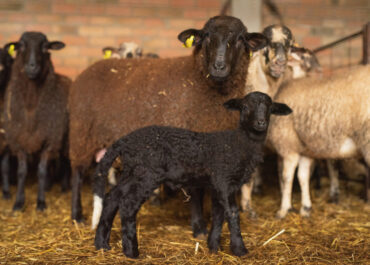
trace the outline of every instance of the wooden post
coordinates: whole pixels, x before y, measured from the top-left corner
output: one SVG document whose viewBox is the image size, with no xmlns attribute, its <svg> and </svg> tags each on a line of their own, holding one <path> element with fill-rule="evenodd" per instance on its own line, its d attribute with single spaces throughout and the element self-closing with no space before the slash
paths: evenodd
<svg viewBox="0 0 370 265">
<path fill-rule="evenodd" d="M 364 65 L 369 64 L 370 64 L 370 22 L 369 22 L 364 26 L 363 31 L 363 58 L 362 62 Z"/>
</svg>

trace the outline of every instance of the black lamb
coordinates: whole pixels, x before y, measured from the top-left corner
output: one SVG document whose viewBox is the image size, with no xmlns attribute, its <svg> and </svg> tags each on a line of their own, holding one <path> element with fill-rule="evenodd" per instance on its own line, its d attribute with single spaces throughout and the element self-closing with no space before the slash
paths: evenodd
<svg viewBox="0 0 370 265">
<path fill-rule="evenodd" d="M 167 183 L 171 186 L 180 187 L 209 187 L 212 192 L 212 227 L 208 237 L 208 246 L 211 252 L 217 252 L 219 247 L 222 225 L 226 216 L 231 238 L 231 251 L 238 256 L 246 255 L 247 251 L 244 245 L 240 231 L 238 209 L 235 199 L 236 192 L 240 189 L 241 185 L 249 181 L 251 174 L 255 168 L 263 159 L 263 145 L 266 135 L 269 122 L 270 114 L 286 115 L 292 112 L 287 105 L 273 102 L 269 96 L 260 92 L 253 92 L 241 99 L 232 99 L 223 104 L 228 109 L 240 111 L 240 125 L 238 129 L 208 133 L 196 132 L 179 128 L 159 126 L 149 126 L 135 131 L 121 138 L 110 147 L 98 165 L 94 178 L 94 207 L 93 222 L 100 218 L 95 239 L 95 245 L 97 249 L 109 249 L 109 240 L 113 219 L 119 208 L 122 225 L 122 241 L 123 251 L 126 256 L 135 258 L 139 255 L 136 231 L 136 215 L 142 204 L 160 184 Z M 108 171 L 114 161 L 119 155 L 123 164 L 123 177 L 120 183 L 116 186 L 103 199 L 105 188 L 105 182 Z"/>
</svg>

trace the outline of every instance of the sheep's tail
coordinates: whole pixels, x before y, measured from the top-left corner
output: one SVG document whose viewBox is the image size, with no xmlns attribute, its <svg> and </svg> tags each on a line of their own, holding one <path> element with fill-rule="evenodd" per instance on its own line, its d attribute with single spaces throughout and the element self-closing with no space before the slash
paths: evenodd
<svg viewBox="0 0 370 265">
<path fill-rule="evenodd" d="M 119 153 L 118 143 L 117 143 L 108 148 L 103 157 L 98 164 L 93 178 L 93 194 L 94 192 L 93 205 L 92 224 L 91 228 L 94 229 L 96 228 L 99 222 L 100 218 L 103 208 L 103 197 L 104 199 L 106 181 L 108 172 L 116 158 L 119 156 L 120 152 Z"/>
</svg>

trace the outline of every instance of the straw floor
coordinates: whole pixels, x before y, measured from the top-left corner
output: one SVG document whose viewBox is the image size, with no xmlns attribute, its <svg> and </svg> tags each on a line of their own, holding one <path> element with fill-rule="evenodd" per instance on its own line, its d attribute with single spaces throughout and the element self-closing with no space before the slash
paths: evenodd
<svg viewBox="0 0 370 265">
<path fill-rule="evenodd" d="M 92 199 L 90 185 L 84 185 L 82 198 L 84 213 L 87 218 L 85 226 L 73 223 L 70 218 L 70 205 L 71 193 L 61 193 L 57 184 L 47 194 L 47 210 L 42 213 L 36 211 L 37 185 L 29 183 L 26 190 L 26 206 L 23 212 L 12 213 L 11 209 L 14 201 L 15 187 L 12 187 L 12 200 L 8 201 L 0 199 L 0 264 L 370 264 L 370 207 L 363 202 L 358 195 L 362 187 L 349 184 L 341 190 L 340 205 L 328 204 L 328 183 L 325 178 L 321 191 L 312 190 L 313 210 L 312 217 L 308 219 L 301 218 L 298 214 L 292 213 L 284 220 L 275 220 L 275 214 L 279 207 L 280 197 L 277 182 L 273 180 L 269 188 L 265 183 L 263 195 L 254 196 L 255 209 L 259 215 L 258 220 L 251 220 L 241 212 L 241 228 L 244 241 L 249 253 L 244 257 L 240 258 L 232 256 L 229 249 L 229 232 L 225 224 L 221 242 L 223 250 L 215 254 L 209 254 L 205 241 L 193 239 L 189 222 L 189 208 L 182 193 L 165 201 L 160 207 L 145 203 L 138 215 L 138 234 L 140 257 L 136 260 L 128 259 L 123 255 L 121 247 L 120 220 L 116 217 L 111 235 L 110 243 L 112 251 L 96 251 L 93 244 L 94 232 L 90 230 L 90 224 Z M 293 200 L 296 210 L 300 207 L 299 189 L 295 190 Z M 263 247 L 262 244 L 282 229 L 286 229 L 283 233 Z M 209 219 L 209 198 L 206 202 L 205 216 Z M 197 253 L 194 249 L 199 241 L 199 247 Z"/>
</svg>

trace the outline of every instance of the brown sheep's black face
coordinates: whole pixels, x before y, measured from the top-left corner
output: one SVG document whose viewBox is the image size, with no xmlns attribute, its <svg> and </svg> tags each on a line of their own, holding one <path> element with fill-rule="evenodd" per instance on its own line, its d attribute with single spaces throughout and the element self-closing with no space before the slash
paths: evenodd
<svg viewBox="0 0 370 265">
<path fill-rule="evenodd" d="M 64 43 L 58 41 L 50 42 L 47 39 L 45 35 L 39 32 L 27 32 L 23 33 L 19 42 L 8 43 L 6 46 L 15 45 L 15 49 L 17 52 L 17 57 L 21 57 L 24 67 L 24 71 L 29 79 L 36 79 L 43 70 L 45 63 L 50 59 L 50 55 L 48 51 L 50 49 L 58 50 L 63 48 L 65 46 Z"/>
<path fill-rule="evenodd" d="M 288 55 L 290 52 L 291 47 L 293 43 L 293 37 L 290 29 L 285 26 L 274 25 L 266 27 L 263 31 L 263 33 L 268 39 L 268 45 L 264 48 L 265 63 L 270 75 L 278 79 L 285 71 L 287 66 L 288 59 Z"/>
<path fill-rule="evenodd" d="M 5 49 L 0 49 L 0 88 L 4 88 L 5 90 L 5 83 L 7 80 L 9 76 L 11 70 L 11 66 L 13 61 L 13 59 L 9 54 L 7 50 L 7 49 L 3 48 Z"/>
<path fill-rule="evenodd" d="M 261 92 L 253 92 L 248 94 L 242 99 L 232 99 L 224 103 L 224 105 L 227 109 L 236 110 L 240 110 L 240 124 L 241 128 L 245 130 L 252 139 L 260 139 L 265 137 L 267 132 L 268 127 L 271 114 L 280 115 L 288 115 L 293 111 L 285 104 L 277 103 L 272 101 L 268 95 Z"/>
<path fill-rule="evenodd" d="M 177 36 L 181 42 L 186 43 L 189 37 L 193 36 L 194 40 L 191 44 L 197 48 L 203 49 L 204 59 L 204 64 L 208 71 L 209 77 L 216 81 L 225 81 L 233 71 L 237 64 L 240 57 L 247 52 L 249 57 L 249 51 L 255 51 L 264 47 L 266 43 L 266 39 L 262 34 L 256 33 L 248 33 L 246 28 L 240 20 L 236 18 L 228 16 L 218 16 L 213 18 L 212 18 L 207 22 L 202 30 L 190 29 L 184 31 Z"/>
</svg>

